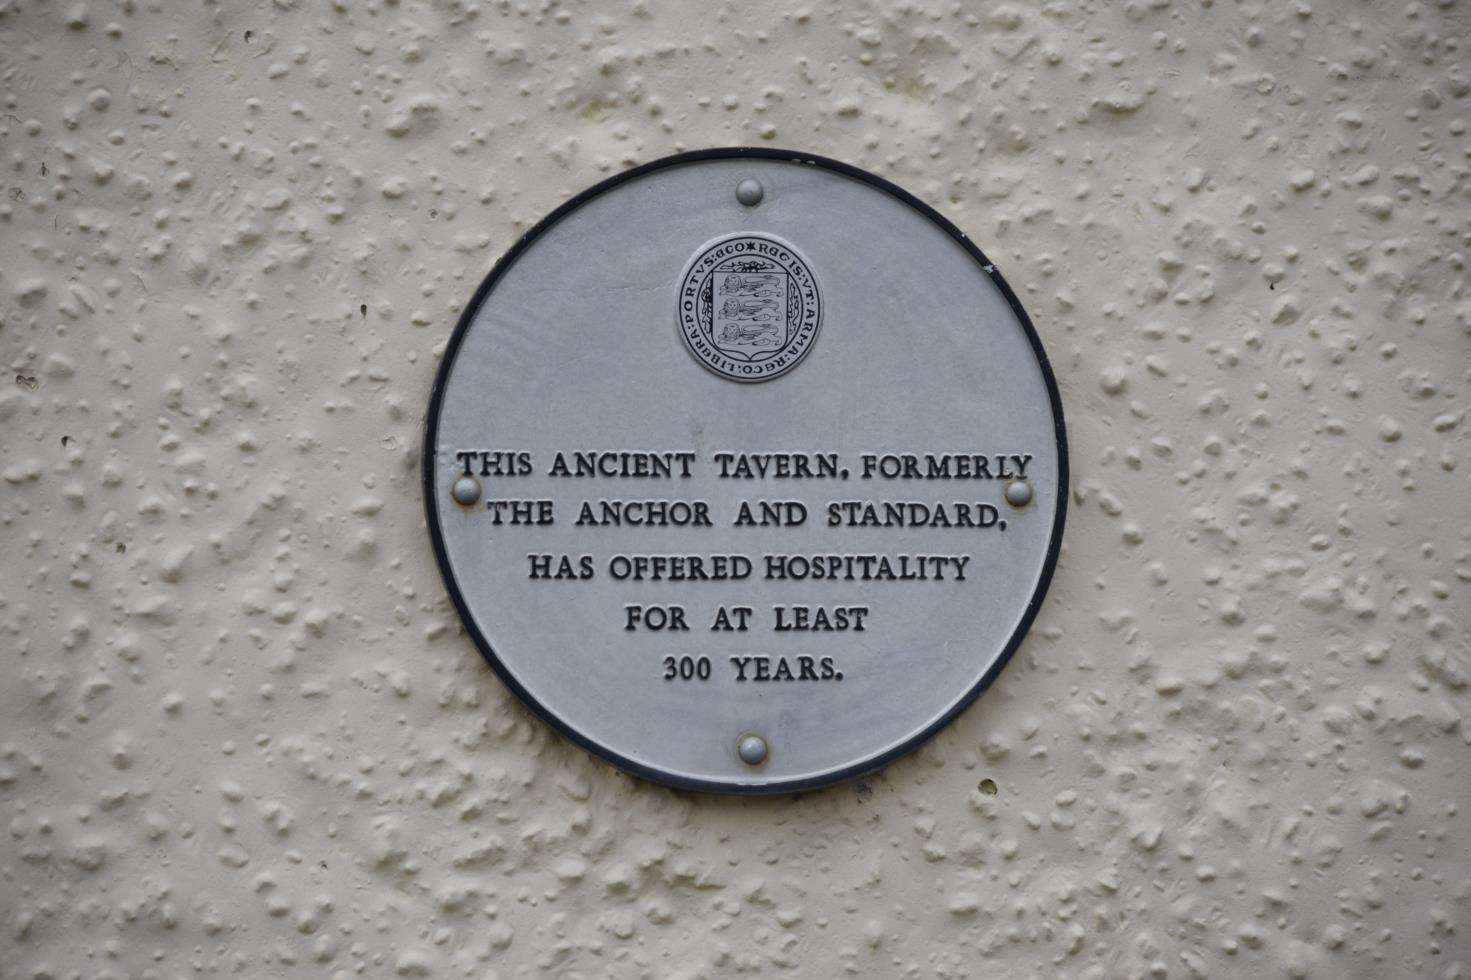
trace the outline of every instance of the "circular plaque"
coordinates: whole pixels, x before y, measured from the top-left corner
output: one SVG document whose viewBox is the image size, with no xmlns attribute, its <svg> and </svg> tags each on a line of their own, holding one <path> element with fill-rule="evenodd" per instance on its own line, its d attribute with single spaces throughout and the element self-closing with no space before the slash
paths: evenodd
<svg viewBox="0 0 1471 980">
<path fill-rule="evenodd" d="M 1002 669 L 1034 618 L 1055 565 L 1066 508 L 1067 465 L 1061 401 L 1038 336 L 1002 276 L 960 230 L 904 190 L 859 169 L 813 156 L 761 149 L 724 149 L 673 156 L 617 175 L 564 204 L 519 240 L 480 286 L 449 341 L 428 408 L 424 466 L 427 519 L 440 568 L 464 624 L 494 671 L 529 707 L 566 736 L 627 772 L 676 787 L 729 792 L 783 792 L 819 787 L 872 769 L 917 746 L 970 704 Z"/>
</svg>

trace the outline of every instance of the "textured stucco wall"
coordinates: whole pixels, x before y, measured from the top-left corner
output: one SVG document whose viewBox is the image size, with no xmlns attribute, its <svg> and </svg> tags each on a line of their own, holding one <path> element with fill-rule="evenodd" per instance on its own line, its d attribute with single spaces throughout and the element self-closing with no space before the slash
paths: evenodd
<svg viewBox="0 0 1471 980">
<path fill-rule="evenodd" d="M 0 977 L 263 976 L 1466 977 L 1471 971 L 1471 705 L 1467 618 L 1471 613 L 1471 302 L 1464 283 L 1471 244 L 1471 16 L 1465 3 L 1124 1 L 1017 3 L 335 2 L 30 2 L 0 1 L 0 471 Z M 623 167 L 680 149 L 746 143 L 806 148 L 869 168 L 919 193 L 978 239 L 1027 303 L 1057 368 L 1070 421 L 1074 498 L 1058 577 L 1032 635 L 997 685 L 927 749 L 866 780 L 796 799 L 723 800 L 639 785 L 558 739 L 507 695 L 457 628 L 425 540 L 417 472 L 421 417 L 438 355 L 461 306 L 502 249 L 566 196 Z"/>
</svg>

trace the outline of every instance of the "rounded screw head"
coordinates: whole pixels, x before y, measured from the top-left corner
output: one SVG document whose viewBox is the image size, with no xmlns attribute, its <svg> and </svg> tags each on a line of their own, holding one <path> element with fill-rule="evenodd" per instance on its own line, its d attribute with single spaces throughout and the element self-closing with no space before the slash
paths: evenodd
<svg viewBox="0 0 1471 980">
<path fill-rule="evenodd" d="M 760 182 L 752 178 L 747 178 L 740 181 L 736 189 L 736 197 L 739 203 L 750 208 L 760 203 L 764 196 L 764 188 Z"/>
<path fill-rule="evenodd" d="M 753 766 L 758 765 L 766 760 L 768 753 L 767 743 L 759 735 L 748 734 L 741 737 L 738 742 L 737 749 L 740 759 L 745 763 Z"/>
<path fill-rule="evenodd" d="M 1033 499 L 1033 489 L 1029 482 L 1018 480 L 1009 483 L 1005 488 L 1004 495 L 1007 503 L 1014 507 L 1019 508 L 1027 506 Z"/>
<path fill-rule="evenodd" d="M 475 477 L 468 475 L 462 475 L 456 479 L 451 488 L 451 496 L 458 503 L 464 506 L 474 505 L 481 497 L 482 489 L 480 482 Z"/>
</svg>

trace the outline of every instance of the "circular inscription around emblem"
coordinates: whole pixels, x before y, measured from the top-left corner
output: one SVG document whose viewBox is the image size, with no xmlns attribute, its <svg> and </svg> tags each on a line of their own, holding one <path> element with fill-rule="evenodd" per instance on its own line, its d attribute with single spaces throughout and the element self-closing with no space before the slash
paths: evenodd
<svg viewBox="0 0 1471 980">
<path fill-rule="evenodd" d="M 768 381 L 794 368 L 811 349 L 821 325 L 821 292 L 809 265 L 792 245 L 771 234 L 743 233 L 723 236 L 705 244 L 692 257 L 681 276 L 677 301 L 679 332 L 687 348 L 699 363 L 722 377 L 741 382 Z"/>
<path fill-rule="evenodd" d="M 557 732 L 628 773 L 685 789 L 761 794 L 810 790 L 875 769 L 911 750 L 959 716 L 1001 672 L 1037 615 L 1059 554 L 1068 490 L 1062 404 L 1040 340 L 1007 283 L 969 237 L 924 203 L 884 179 L 835 161 L 780 150 L 739 148 L 678 155 L 619 174 L 565 202 L 518 240 L 479 286 L 447 342 L 428 408 L 422 457 L 426 522 L 448 595 L 473 642 L 505 686 Z M 541 750 L 507 742 L 504 752 Z"/>
</svg>

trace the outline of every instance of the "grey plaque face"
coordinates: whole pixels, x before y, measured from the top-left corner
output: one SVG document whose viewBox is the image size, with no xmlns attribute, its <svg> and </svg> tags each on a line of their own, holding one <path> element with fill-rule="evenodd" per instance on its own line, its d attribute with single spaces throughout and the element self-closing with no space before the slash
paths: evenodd
<svg viewBox="0 0 1471 980">
<path fill-rule="evenodd" d="M 618 176 L 568 202 L 519 242 L 484 282 L 451 338 L 429 408 L 424 469 L 428 521 L 442 572 L 465 625 L 496 672 L 533 709 L 570 738 L 627 771 L 673 786 L 731 792 L 776 792 L 816 787 L 869 770 L 920 744 L 972 701 L 998 673 L 1036 615 L 1055 562 L 1065 512 L 1066 460 L 1060 401 L 1037 336 L 1001 276 L 954 226 L 895 186 L 830 160 L 765 150 L 718 150 L 669 158 Z"/>
</svg>

